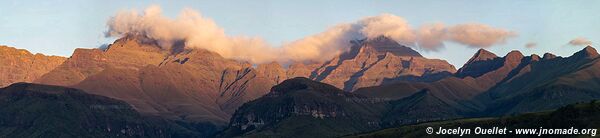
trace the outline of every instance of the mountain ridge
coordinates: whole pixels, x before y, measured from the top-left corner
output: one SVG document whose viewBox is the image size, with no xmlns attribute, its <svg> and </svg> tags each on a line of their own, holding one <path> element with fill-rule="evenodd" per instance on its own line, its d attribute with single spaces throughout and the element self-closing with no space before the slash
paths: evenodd
<svg viewBox="0 0 600 138">
<path fill-rule="evenodd" d="M 3 58 L 0 58 L 0 87 L 8 86 L 9 84 L 17 82 L 31 82 L 39 78 L 43 75 L 49 72 L 58 66 L 67 59 L 59 56 L 48 56 L 39 53 L 33 54 L 26 50 L 0 45 L 0 55 Z"/>
</svg>

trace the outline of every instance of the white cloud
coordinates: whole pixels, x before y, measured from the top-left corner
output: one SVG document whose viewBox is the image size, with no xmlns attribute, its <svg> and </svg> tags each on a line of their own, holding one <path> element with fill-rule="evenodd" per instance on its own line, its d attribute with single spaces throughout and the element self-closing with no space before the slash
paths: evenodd
<svg viewBox="0 0 600 138">
<path fill-rule="evenodd" d="M 592 42 L 589 40 L 585 38 L 582 37 L 578 37 L 568 42 L 568 44 L 575 46 L 583 46 L 592 45 Z"/>
<path fill-rule="evenodd" d="M 442 47 L 445 41 L 452 41 L 474 47 L 488 47 L 505 41 L 516 33 L 480 24 L 464 24 L 447 27 L 440 23 L 421 27 L 417 30 L 411 28 L 407 21 L 401 17 L 390 14 L 384 14 L 364 18 L 352 23 L 344 23 L 336 25 L 322 32 L 276 47 L 269 45 L 262 39 L 257 37 L 237 36 L 228 36 L 212 19 L 204 17 L 198 12 L 185 8 L 174 20 L 163 16 L 159 6 L 150 6 L 142 14 L 135 11 L 121 11 L 108 21 L 107 37 L 121 37 L 127 35 L 141 35 L 158 41 L 161 47 L 168 49 L 176 42 L 184 41 L 187 48 L 203 48 L 217 53 L 224 57 L 256 63 L 264 63 L 274 61 L 284 62 L 299 61 L 322 61 L 327 60 L 349 49 L 351 40 L 377 37 L 383 35 L 405 45 L 426 50 L 437 50 Z"/>
</svg>

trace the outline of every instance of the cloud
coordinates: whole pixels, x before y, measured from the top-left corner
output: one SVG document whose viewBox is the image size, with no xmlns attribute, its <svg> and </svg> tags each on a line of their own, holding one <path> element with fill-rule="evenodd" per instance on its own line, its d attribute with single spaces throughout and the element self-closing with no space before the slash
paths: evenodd
<svg viewBox="0 0 600 138">
<path fill-rule="evenodd" d="M 592 45 L 592 42 L 589 40 L 585 38 L 581 37 L 578 37 L 568 42 L 569 45 L 578 46 L 583 46 Z"/>
<path fill-rule="evenodd" d="M 294 61 L 319 61 L 328 60 L 341 53 L 349 50 L 350 46 L 351 46 L 350 41 L 359 39 L 370 38 L 374 38 L 380 36 L 386 36 L 404 45 L 414 45 L 416 37 L 416 35 L 405 20 L 400 17 L 389 14 L 381 14 L 383 15 L 366 17 L 355 22 L 351 23 L 342 23 L 329 28 L 325 31 L 317 34 L 308 36 L 299 40 L 283 45 L 284 55 L 288 55 L 289 60 Z"/>
<path fill-rule="evenodd" d="M 502 29 L 494 28 L 487 25 L 481 24 L 462 24 L 450 27 L 449 27 L 447 31 L 449 36 L 447 36 L 449 40 L 453 41 L 473 47 L 480 48 L 486 48 L 491 46 L 495 44 L 504 43 L 508 38 L 516 36 L 516 32 L 509 31 Z"/>
<path fill-rule="evenodd" d="M 537 47 L 537 43 L 531 42 L 528 43 L 524 46 L 527 48 L 533 48 Z"/>
<path fill-rule="evenodd" d="M 411 45 L 415 42 L 416 36 L 411 28 L 407 22 L 402 18 L 394 15 L 388 14 L 380 14 L 382 15 L 365 18 L 359 21 L 355 24 L 361 27 L 360 32 L 367 38 L 374 38 L 380 36 L 387 36 L 401 43 Z"/>
<path fill-rule="evenodd" d="M 184 41 L 186 48 L 203 48 L 217 53 L 224 57 L 248 61 L 254 63 L 259 63 L 272 61 L 276 58 L 271 53 L 276 53 L 277 49 L 267 46 L 263 39 L 241 36 L 227 36 L 222 28 L 221 28 L 211 19 L 203 17 L 199 13 L 189 9 L 185 9 L 174 19 L 170 19 L 162 15 L 161 7 L 155 6 L 150 6 L 141 14 L 134 11 L 124 11 L 120 12 L 109 20 L 107 24 L 109 28 L 105 36 L 118 37 L 128 35 L 141 35 L 158 41 L 159 45 L 168 50 L 175 42 Z"/>
<path fill-rule="evenodd" d="M 339 54 L 348 50 L 349 46 L 351 40 L 363 37 L 355 31 L 357 29 L 350 24 L 341 24 L 334 27 L 330 28 L 323 32 L 314 35 L 308 36 L 302 39 L 286 44 L 282 48 L 283 54 L 281 55 L 286 55 L 289 61 L 322 61 L 330 59 L 335 56 Z"/>
<path fill-rule="evenodd" d="M 436 51 L 437 51 L 442 47 L 444 46 L 443 41 L 447 40 L 447 29 L 444 24 L 440 23 L 435 23 L 437 24 L 427 25 L 420 27 L 417 33 L 418 37 L 417 42 L 420 48 L 427 50 Z"/>
<path fill-rule="evenodd" d="M 342 23 L 331 27 L 322 32 L 312 35 L 278 46 L 269 45 L 262 39 L 258 37 L 238 36 L 229 36 L 225 34 L 224 29 L 218 26 L 212 19 L 204 17 L 198 12 L 190 9 L 185 9 L 174 19 L 163 16 L 159 6 L 150 6 L 141 13 L 134 10 L 122 11 L 111 17 L 107 23 L 108 29 L 105 34 L 108 37 L 120 37 L 128 35 L 140 35 L 157 41 L 162 48 L 168 49 L 178 42 L 184 42 L 186 48 L 200 48 L 215 52 L 226 58 L 230 58 L 249 62 L 257 64 L 275 61 L 284 63 L 328 60 L 341 53 L 349 50 L 351 40 L 375 38 L 381 36 L 386 36 L 404 45 L 419 49 L 436 51 L 443 47 L 445 41 L 452 41 L 472 47 L 489 47 L 496 44 L 502 43 L 517 33 L 480 24 L 461 24 L 447 27 L 441 23 L 422 26 L 417 29 L 413 29 L 406 20 L 401 17 L 390 14 L 366 17 L 352 23 Z"/>
<path fill-rule="evenodd" d="M 469 46 L 475 48 L 487 48 L 492 46 L 492 45 L 505 43 L 506 40 L 517 35 L 516 32 L 506 30 L 498 28 L 494 28 L 490 26 L 482 24 L 470 23 L 472 24 L 460 24 L 446 27 L 443 23 L 435 23 L 437 24 L 426 25 L 421 27 L 417 32 L 418 36 L 418 44 L 421 49 L 436 51 L 443 47 L 445 41 L 450 41 Z"/>
</svg>

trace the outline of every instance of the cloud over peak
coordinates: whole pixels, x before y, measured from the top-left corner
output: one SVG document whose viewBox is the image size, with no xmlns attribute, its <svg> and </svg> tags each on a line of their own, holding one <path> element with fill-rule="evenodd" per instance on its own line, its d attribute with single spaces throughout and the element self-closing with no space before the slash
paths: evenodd
<svg viewBox="0 0 600 138">
<path fill-rule="evenodd" d="M 592 45 L 592 42 L 586 38 L 582 37 L 578 37 L 568 42 L 569 45 L 578 46 L 585 46 Z"/>
<path fill-rule="evenodd" d="M 490 26 L 482 24 L 478 24 L 462 24 L 454 26 L 448 28 L 448 34 L 449 40 L 453 41 L 473 47 L 489 47 L 495 44 L 504 43 L 508 38 L 513 37 L 517 35 L 515 32 L 497 28 L 494 28 Z"/>
<path fill-rule="evenodd" d="M 106 33 L 106 37 L 121 37 L 127 35 L 141 35 L 158 41 L 160 46 L 166 49 L 171 47 L 174 43 L 184 41 L 186 48 L 203 48 L 217 53 L 224 57 L 256 63 L 263 63 L 275 61 L 286 63 L 294 61 L 322 61 L 327 60 L 349 49 L 351 40 L 386 36 L 404 45 L 423 50 L 436 51 L 444 47 L 444 42 L 451 41 L 471 47 L 487 47 L 505 42 L 509 38 L 516 36 L 515 32 L 505 30 L 481 24 L 461 24 L 447 27 L 440 23 L 421 26 L 417 29 L 412 28 L 404 18 L 390 14 L 366 17 L 351 23 L 342 23 L 329 28 L 323 32 L 312 35 L 278 46 L 269 45 L 262 39 L 258 37 L 236 36 L 228 36 L 212 19 L 204 17 L 198 12 L 190 9 L 185 9 L 174 19 L 163 16 L 159 6 L 150 6 L 141 13 L 134 11 L 121 11 L 107 21 L 108 29 Z"/>
</svg>

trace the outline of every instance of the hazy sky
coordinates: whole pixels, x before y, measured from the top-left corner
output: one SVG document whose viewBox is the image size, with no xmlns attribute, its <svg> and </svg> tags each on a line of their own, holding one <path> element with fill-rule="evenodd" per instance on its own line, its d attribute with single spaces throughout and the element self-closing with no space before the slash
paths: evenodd
<svg viewBox="0 0 600 138">
<path fill-rule="evenodd" d="M 294 41 L 310 35 L 322 32 L 336 24 L 353 22 L 368 16 L 373 16 L 388 13 L 402 17 L 412 26 L 418 27 L 424 24 L 441 23 L 448 25 L 467 23 L 480 23 L 517 32 L 518 36 L 508 40 L 506 43 L 492 46 L 489 50 L 499 55 L 503 55 L 512 50 L 519 50 L 528 55 L 534 53 L 539 55 L 548 52 L 563 56 L 568 56 L 584 47 L 567 45 L 569 41 L 579 37 L 585 38 L 595 44 L 600 41 L 600 0 L 574 0 L 552 1 L 548 0 L 532 1 L 515 0 L 491 1 L 461 1 L 457 0 L 437 1 L 369 1 L 335 0 L 326 1 L 316 0 L 305 0 L 297 2 L 269 0 L 257 1 L 240 0 L 236 1 L 208 1 L 190 0 L 168 1 L 84 0 L 49 0 L 45 1 L 31 0 L 1 0 L 0 5 L 0 45 L 7 45 L 28 50 L 32 52 L 54 55 L 69 56 L 75 48 L 90 48 L 113 42 L 115 38 L 105 38 L 104 33 L 107 29 L 107 20 L 119 11 L 135 9 L 140 11 L 151 5 L 159 5 L 167 16 L 174 17 L 185 7 L 199 11 L 205 17 L 213 19 L 220 27 L 224 28 L 227 35 L 238 35 L 260 37 L 273 45 Z M 425 57 L 445 59 L 459 68 L 477 49 L 454 43 L 445 43 L 445 48 L 436 52 L 419 50 Z M 536 43 L 532 48 L 525 47 L 529 43 Z"/>
</svg>

